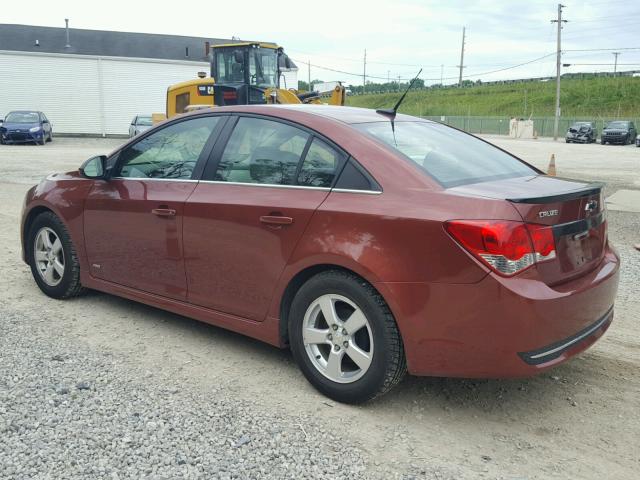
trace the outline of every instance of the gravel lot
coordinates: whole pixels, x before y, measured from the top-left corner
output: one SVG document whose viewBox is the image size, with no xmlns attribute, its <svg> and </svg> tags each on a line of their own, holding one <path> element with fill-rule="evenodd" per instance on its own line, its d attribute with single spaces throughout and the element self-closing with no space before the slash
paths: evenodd
<svg viewBox="0 0 640 480">
<path fill-rule="evenodd" d="M 510 479 L 587 478 L 636 479 L 640 470 L 640 303 L 640 254 L 631 245 L 640 241 L 640 214 L 609 211 L 610 237 L 624 259 L 615 322 L 603 339 L 586 353 L 542 376 L 524 380 L 475 380 L 408 377 L 395 391 L 372 403 L 356 407 L 337 404 L 316 393 L 299 373 L 288 352 L 189 319 L 97 292 L 65 303 L 41 295 L 19 255 L 18 220 L 25 190 L 49 172 L 73 169 L 91 155 L 110 152 L 120 141 L 57 138 L 50 146 L 0 146 L 0 265 L 0 478 L 14 479 L 37 478 L 285 478 Z M 640 189 L 640 148 L 566 144 L 545 140 L 529 141 L 490 137 L 491 141 L 544 169 L 555 152 L 559 176 L 606 180 L 608 195 L 620 189 Z"/>
</svg>

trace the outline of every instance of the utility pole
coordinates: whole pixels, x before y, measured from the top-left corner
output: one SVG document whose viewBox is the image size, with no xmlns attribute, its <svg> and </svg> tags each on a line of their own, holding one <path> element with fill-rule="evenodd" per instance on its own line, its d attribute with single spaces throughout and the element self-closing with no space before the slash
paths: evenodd
<svg viewBox="0 0 640 480">
<path fill-rule="evenodd" d="M 561 39 L 562 23 L 566 23 L 568 21 L 562 19 L 562 9 L 564 5 L 558 3 L 558 16 L 556 20 L 551 20 L 551 23 L 557 23 L 557 49 L 556 94 L 554 128 L 554 141 L 557 141 L 558 137 L 560 110 L 560 89 L 561 67 Z"/>
<path fill-rule="evenodd" d="M 366 93 L 366 48 L 364 51 L 364 55 L 363 74 L 363 94 Z"/>
<path fill-rule="evenodd" d="M 441 78 L 440 85 L 442 88 L 443 84 L 443 74 L 444 64 L 441 64 Z"/>
<path fill-rule="evenodd" d="M 311 62 L 312 61 L 308 60 L 308 91 L 310 92 L 312 91 L 311 80 Z"/>
<path fill-rule="evenodd" d="M 462 77 L 464 65 L 464 57 L 465 43 L 466 27 L 463 27 L 462 38 L 461 55 L 459 69 L 459 87 L 462 87 Z"/>
<path fill-rule="evenodd" d="M 614 77 L 616 77 L 618 60 L 618 56 L 622 53 L 620 52 L 613 52 L 611 53 L 615 56 L 614 71 Z"/>
</svg>

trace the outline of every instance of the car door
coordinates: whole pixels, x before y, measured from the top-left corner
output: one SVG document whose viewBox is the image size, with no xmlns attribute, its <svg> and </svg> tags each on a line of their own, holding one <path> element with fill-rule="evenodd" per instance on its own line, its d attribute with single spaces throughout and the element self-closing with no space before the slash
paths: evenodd
<svg viewBox="0 0 640 480">
<path fill-rule="evenodd" d="M 184 239 L 185 265 L 188 282 L 188 299 L 191 303 L 257 321 L 264 320 L 277 282 L 312 215 L 328 194 L 336 173 L 344 162 L 345 154 L 304 128 L 275 120 L 251 116 L 240 116 L 234 126 L 230 120 L 226 139 L 217 144 L 203 178 L 186 203 L 184 215 Z"/>
<path fill-rule="evenodd" d="M 91 275 L 100 279 L 152 293 L 178 299 L 186 299 L 186 284 L 183 257 L 182 231 L 184 203 L 193 190 L 219 130 L 227 117 L 215 116 L 199 116 L 172 123 L 143 137 L 120 151 L 109 180 L 95 182 L 86 200 L 84 214 L 85 241 Z"/>
</svg>

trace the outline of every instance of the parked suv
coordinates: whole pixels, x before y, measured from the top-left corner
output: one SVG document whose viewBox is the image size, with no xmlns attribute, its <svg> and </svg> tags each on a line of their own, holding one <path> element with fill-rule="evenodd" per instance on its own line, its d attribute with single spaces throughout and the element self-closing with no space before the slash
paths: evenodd
<svg viewBox="0 0 640 480">
<path fill-rule="evenodd" d="M 595 126 L 592 122 L 576 122 L 570 126 L 565 136 L 566 143 L 595 143 L 597 138 L 597 133 Z"/>
<path fill-rule="evenodd" d="M 603 145 L 608 143 L 625 145 L 633 143 L 634 140 L 638 134 L 637 130 L 633 122 L 629 121 L 612 121 L 606 125 L 602 132 L 601 142 Z"/>
</svg>

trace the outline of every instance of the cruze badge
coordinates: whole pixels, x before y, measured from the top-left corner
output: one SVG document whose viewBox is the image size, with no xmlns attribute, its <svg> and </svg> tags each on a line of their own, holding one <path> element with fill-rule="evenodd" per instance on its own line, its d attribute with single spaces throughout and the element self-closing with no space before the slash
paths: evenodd
<svg viewBox="0 0 640 480">
<path fill-rule="evenodd" d="M 555 210 L 540 211 L 538 214 L 540 218 L 550 217 L 553 216 L 557 216 L 559 213 L 558 209 L 553 209 Z"/>
</svg>

